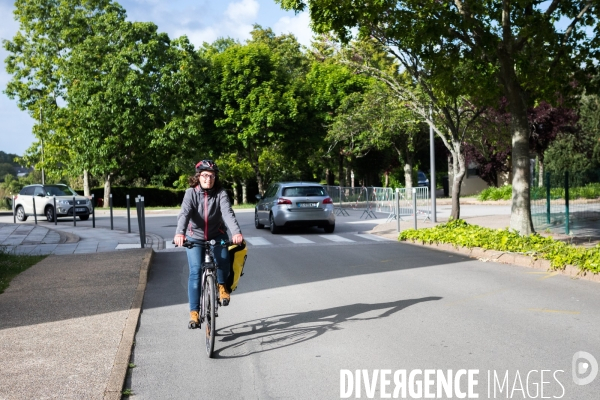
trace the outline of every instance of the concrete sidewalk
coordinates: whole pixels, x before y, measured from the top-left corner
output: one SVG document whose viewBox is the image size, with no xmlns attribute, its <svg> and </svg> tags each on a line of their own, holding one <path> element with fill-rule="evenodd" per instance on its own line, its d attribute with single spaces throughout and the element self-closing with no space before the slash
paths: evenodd
<svg viewBox="0 0 600 400">
<path fill-rule="evenodd" d="M 7 252 L 24 255 L 43 255 L 52 254 L 56 255 L 93 253 L 135 248 L 141 248 L 139 233 L 128 233 L 123 231 L 101 228 L 79 227 L 61 226 L 57 228 L 50 226 L 44 226 L 20 223 L 16 224 L 0 222 L 0 248 Z M 146 233 L 146 247 L 159 250 L 164 248 L 164 240 L 157 235 Z"/>
<path fill-rule="evenodd" d="M 156 235 L 148 234 L 146 249 L 141 249 L 139 235 L 111 229 L 60 226 L 59 229 L 26 223 L 0 223 L 0 251 L 28 255 L 51 254 L 47 258 L 16 277 L 0 298 L 0 399 L 28 399 L 49 398 L 72 399 L 120 399 L 145 288 L 147 272 L 153 251 L 164 248 L 164 241 Z"/>
<path fill-rule="evenodd" d="M 0 399 L 40 399 L 44 398 L 69 399 L 120 399 L 145 288 L 147 272 L 153 253 L 152 249 L 127 250 L 89 254 L 52 255 L 17 276 L 0 298 Z"/>
</svg>

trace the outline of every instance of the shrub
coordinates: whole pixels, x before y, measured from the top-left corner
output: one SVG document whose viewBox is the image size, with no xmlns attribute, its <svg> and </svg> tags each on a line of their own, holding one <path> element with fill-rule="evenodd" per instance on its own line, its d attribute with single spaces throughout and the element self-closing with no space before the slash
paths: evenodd
<svg viewBox="0 0 600 400">
<path fill-rule="evenodd" d="M 401 232 L 398 240 L 408 240 L 419 241 L 423 243 L 447 243 L 471 248 L 478 247 L 485 249 L 520 253 L 548 260 L 554 269 L 563 269 L 567 265 L 574 265 L 585 271 L 600 273 L 600 244 L 590 249 L 577 247 L 554 240 L 550 237 L 543 237 L 537 234 L 522 236 L 515 231 L 510 231 L 506 229 L 491 229 L 468 224 L 463 220 L 458 219 L 431 228 L 416 230 L 412 229 Z"/>
</svg>

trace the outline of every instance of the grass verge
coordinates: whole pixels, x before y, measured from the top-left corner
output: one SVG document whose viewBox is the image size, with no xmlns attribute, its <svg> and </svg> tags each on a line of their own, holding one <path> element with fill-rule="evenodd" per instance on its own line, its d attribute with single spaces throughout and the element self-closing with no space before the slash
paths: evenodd
<svg viewBox="0 0 600 400">
<path fill-rule="evenodd" d="M 0 295 L 8 286 L 13 278 L 33 265 L 44 259 L 47 256 L 38 256 L 18 255 L 12 254 L 6 250 L 6 248 L 0 246 Z"/>
</svg>

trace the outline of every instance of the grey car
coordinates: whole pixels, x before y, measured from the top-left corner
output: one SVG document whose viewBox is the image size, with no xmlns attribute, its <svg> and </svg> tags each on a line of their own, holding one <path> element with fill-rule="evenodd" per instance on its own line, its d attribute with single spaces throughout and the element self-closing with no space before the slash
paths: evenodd
<svg viewBox="0 0 600 400">
<path fill-rule="evenodd" d="M 89 199 L 79 195 L 72 189 L 68 186 L 63 184 L 57 184 L 47 185 L 35 184 L 33 185 L 25 186 L 15 198 L 15 210 L 16 216 L 19 221 L 25 221 L 30 216 L 34 216 L 34 197 L 35 199 L 35 215 L 46 215 L 47 221 L 53 222 L 56 217 L 73 216 L 73 200 L 75 200 L 75 214 L 83 221 L 88 220 L 89 216 L 92 212 L 92 205 Z M 54 208 L 54 197 L 56 200 L 56 211 Z"/>
<path fill-rule="evenodd" d="M 318 183 L 296 182 L 278 182 L 270 185 L 263 196 L 257 195 L 258 202 L 255 208 L 255 227 L 260 230 L 267 224 L 273 234 L 280 233 L 283 227 L 304 226 L 317 226 L 324 229 L 327 234 L 335 231 L 335 220 L 334 205 L 325 188 Z"/>
</svg>

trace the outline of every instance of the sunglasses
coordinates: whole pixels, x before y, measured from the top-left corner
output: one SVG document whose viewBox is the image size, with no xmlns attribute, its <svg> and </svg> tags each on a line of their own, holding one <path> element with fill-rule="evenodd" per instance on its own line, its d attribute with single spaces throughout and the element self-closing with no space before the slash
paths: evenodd
<svg viewBox="0 0 600 400">
<path fill-rule="evenodd" d="M 200 177 L 206 180 L 210 179 L 213 180 L 217 177 L 213 174 L 201 174 Z"/>
</svg>

